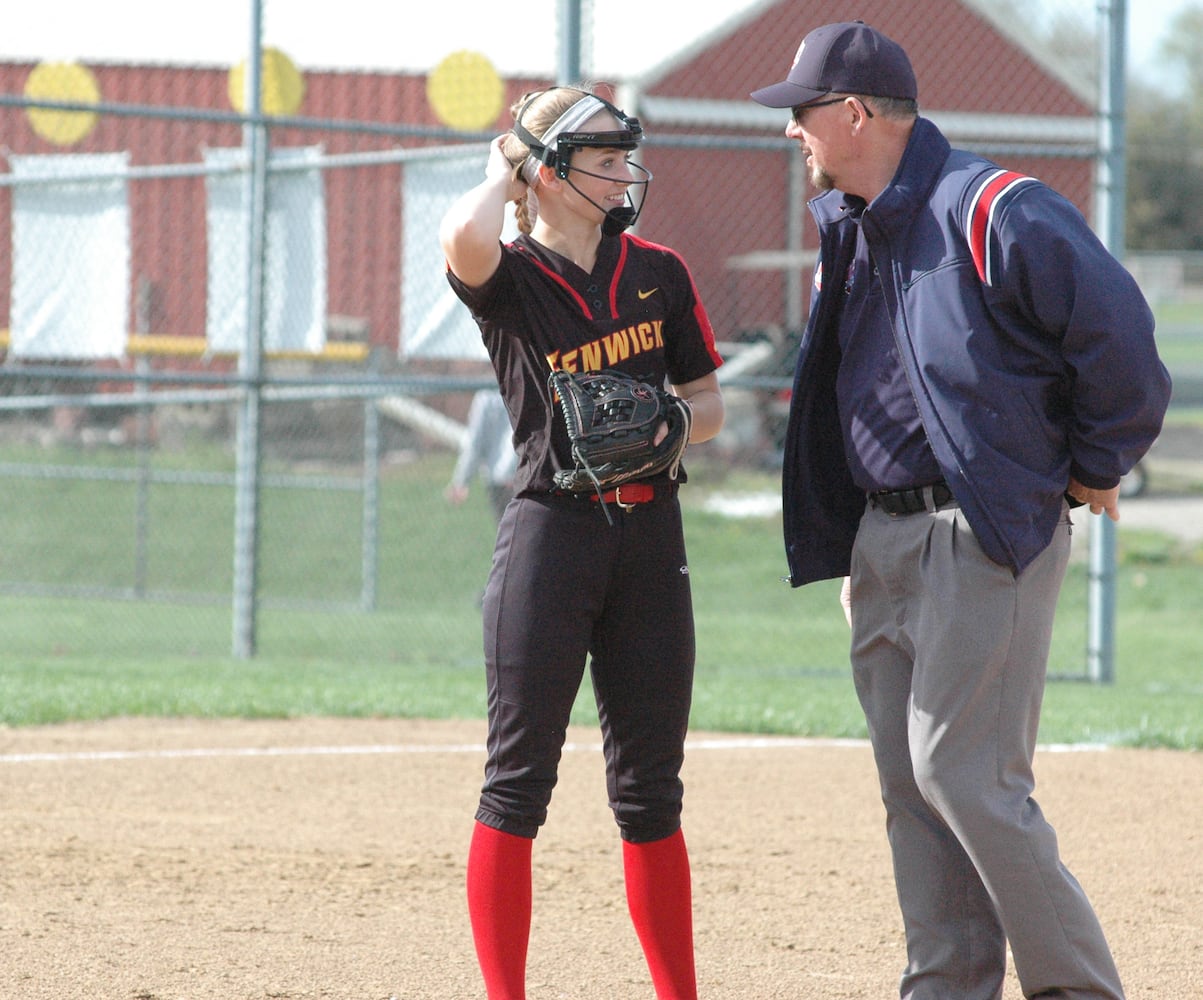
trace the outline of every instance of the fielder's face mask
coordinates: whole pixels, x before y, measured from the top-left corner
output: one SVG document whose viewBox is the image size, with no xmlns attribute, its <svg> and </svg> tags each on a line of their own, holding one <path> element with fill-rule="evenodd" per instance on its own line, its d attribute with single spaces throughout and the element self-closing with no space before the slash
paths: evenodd
<svg viewBox="0 0 1203 1000">
<path fill-rule="evenodd" d="M 625 207 L 606 210 L 578 189 L 568 174 L 573 170 L 604 180 L 614 180 L 571 165 L 573 151 L 580 148 L 595 148 L 635 150 L 643 137 L 643 130 L 638 119 L 629 116 L 609 102 L 595 95 L 586 94 L 559 117 L 541 139 L 533 135 L 523 124 L 524 113 L 540 95 L 533 97 L 519 110 L 512 132 L 530 149 L 531 154 L 523 165 L 522 172 L 528 183 L 532 182 L 540 164 L 548 165 L 579 194 L 605 214 L 602 229 L 603 235 L 615 236 L 634 224 L 641 212 L 646 199 L 647 186 L 653 175 L 643 167 L 628 159 L 627 165 L 643 175 L 630 181 L 626 193 L 628 203 Z M 581 125 L 602 111 L 608 111 L 624 127 L 618 130 L 579 132 Z M 631 187 L 640 187 L 641 193 L 637 206 L 631 194 Z"/>
</svg>

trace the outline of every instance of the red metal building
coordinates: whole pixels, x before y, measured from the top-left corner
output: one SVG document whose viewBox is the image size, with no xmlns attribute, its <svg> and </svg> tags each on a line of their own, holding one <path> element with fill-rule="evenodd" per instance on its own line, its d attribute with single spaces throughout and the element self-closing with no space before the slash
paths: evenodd
<svg viewBox="0 0 1203 1000">
<path fill-rule="evenodd" d="M 642 158 L 655 175 L 639 232 L 679 250 L 690 264 L 722 339 L 755 325 L 791 323 L 789 297 L 810 284 L 801 261 L 814 236 L 801 201 L 786 199 L 797 170 L 784 135 L 785 113 L 771 113 L 747 99 L 750 91 L 782 77 L 802 36 L 819 24 L 848 17 L 847 5 L 831 0 L 760 0 L 719 29 L 637 80 L 616 81 L 618 100 L 640 115 L 650 138 Z M 985 0 L 862 0 L 855 13 L 898 40 L 911 55 L 919 81 L 921 111 L 936 120 L 955 143 L 976 143 L 1007 166 L 1044 178 L 1089 213 L 1094 169 L 1089 153 L 1095 124 L 1091 98 L 1040 45 L 999 19 Z M 399 164 L 332 169 L 325 174 L 329 314 L 361 322 L 371 343 L 397 350 L 403 215 Z M 138 332 L 205 337 L 206 202 L 203 176 L 138 180 L 130 185 L 132 260 L 131 312 Z M 101 113 L 96 128 L 69 151 L 52 146 L 33 130 L 22 108 L 0 110 L 6 150 L 19 154 L 129 151 L 132 167 L 201 163 L 203 148 L 242 144 L 238 123 Z M 374 72 L 305 72 L 305 99 L 296 116 L 306 119 L 440 128 L 426 98 L 425 77 Z M 229 112 L 228 68 L 92 65 L 105 104 Z M 360 153 L 455 141 L 449 133 L 409 137 L 304 127 L 273 128 L 271 146 L 320 145 L 327 154 Z M 0 64 L 0 94 L 21 95 L 33 63 Z M 509 127 L 508 105 L 545 81 L 510 78 L 496 129 Z M 11 278 L 11 255 L 0 250 L 0 327 L 8 324 Z M 11 246 L 11 189 L 0 186 L 0 249 Z"/>
</svg>

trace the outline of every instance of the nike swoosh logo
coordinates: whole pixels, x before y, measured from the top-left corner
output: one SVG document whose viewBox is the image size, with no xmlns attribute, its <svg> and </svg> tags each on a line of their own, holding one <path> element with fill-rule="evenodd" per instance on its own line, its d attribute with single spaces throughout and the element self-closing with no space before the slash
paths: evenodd
<svg viewBox="0 0 1203 1000">
<path fill-rule="evenodd" d="M 637 292 L 639 300 L 643 300 L 658 292 L 658 286 L 647 291 L 641 289 Z"/>
</svg>

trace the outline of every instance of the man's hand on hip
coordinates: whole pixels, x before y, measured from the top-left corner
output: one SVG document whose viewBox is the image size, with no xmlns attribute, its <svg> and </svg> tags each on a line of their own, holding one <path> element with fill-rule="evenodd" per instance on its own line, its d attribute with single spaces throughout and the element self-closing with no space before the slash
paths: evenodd
<svg viewBox="0 0 1203 1000">
<path fill-rule="evenodd" d="M 1071 476 L 1067 490 L 1067 494 L 1089 506 L 1091 513 L 1096 514 L 1106 513 L 1111 520 L 1118 522 L 1120 517 L 1118 504 L 1119 492 L 1119 485 L 1106 490 L 1089 488 L 1080 483 Z"/>
</svg>

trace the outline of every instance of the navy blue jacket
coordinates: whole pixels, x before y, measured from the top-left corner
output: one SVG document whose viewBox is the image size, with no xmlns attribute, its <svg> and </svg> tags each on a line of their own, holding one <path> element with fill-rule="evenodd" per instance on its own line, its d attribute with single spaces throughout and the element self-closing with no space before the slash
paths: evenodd
<svg viewBox="0 0 1203 1000">
<path fill-rule="evenodd" d="M 839 356 L 837 331 L 844 279 L 854 255 L 858 213 L 884 293 L 898 351 L 935 457 L 986 555 L 1018 574 L 1048 545 L 1058 521 L 1070 475 L 1090 488 L 1109 489 L 1142 457 L 1158 435 L 1170 394 L 1170 380 L 1154 346 L 1152 313 L 1132 277 L 1101 244 L 1077 208 L 1044 184 L 953 148 L 929 120 L 918 118 L 893 183 L 871 203 L 832 190 L 809 203 L 821 235 L 809 321 L 801 342 L 785 446 L 783 484 L 785 543 L 792 585 L 845 575 L 866 496 L 851 482 L 834 395 Z"/>
</svg>

